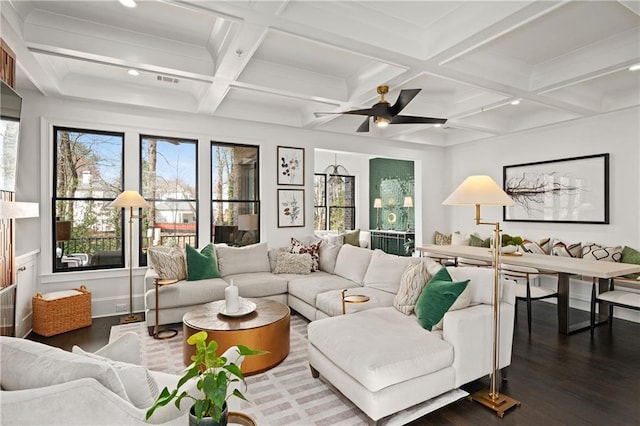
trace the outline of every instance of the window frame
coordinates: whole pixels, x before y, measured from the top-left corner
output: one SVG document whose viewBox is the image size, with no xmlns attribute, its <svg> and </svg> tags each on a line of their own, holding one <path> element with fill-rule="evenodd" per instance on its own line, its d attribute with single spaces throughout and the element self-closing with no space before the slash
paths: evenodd
<svg viewBox="0 0 640 426">
<path fill-rule="evenodd" d="M 199 154 L 198 147 L 198 139 L 194 139 L 177 137 L 170 137 L 146 134 L 139 133 L 139 140 L 138 144 L 139 152 L 139 160 L 138 164 L 139 170 L 139 191 L 147 202 L 151 202 L 166 201 L 166 200 L 145 197 L 143 187 L 144 182 L 143 167 L 143 151 L 142 149 L 143 139 L 155 139 L 165 141 L 173 140 L 182 143 L 189 143 L 194 145 L 195 149 L 195 198 L 176 201 L 186 203 L 191 202 L 195 202 L 196 214 L 196 223 L 194 247 L 198 247 L 198 237 L 200 222 L 200 208 L 198 195 L 199 193 L 199 179 L 198 158 Z M 139 215 L 138 221 L 138 248 L 139 266 L 150 266 L 146 254 L 148 247 L 144 245 L 144 241 L 147 237 L 143 234 L 143 225 L 144 215 Z M 161 245 L 156 247 L 163 247 Z"/>
<path fill-rule="evenodd" d="M 321 209 L 324 213 L 323 228 L 313 229 L 322 231 L 327 230 L 328 220 L 327 192 L 327 175 L 323 173 L 314 173 L 314 228 L 315 228 L 317 213 Z M 322 178 L 323 191 L 322 204 L 317 205 L 316 202 L 317 201 L 316 194 L 316 178 Z"/>
<path fill-rule="evenodd" d="M 324 206 L 315 206 L 315 178 L 314 181 L 314 225 L 315 223 L 315 211 L 316 207 L 325 208 L 325 228 L 321 230 L 331 230 L 331 221 L 332 213 L 341 210 L 346 212 L 346 210 L 351 210 L 353 221 L 349 224 L 350 228 L 346 228 L 346 222 L 344 230 L 354 230 L 356 226 L 356 204 L 357 200 L 355 192 L 356 192 L 356 176 L 352 175 L 331 175 L 324 173 L 315 173 L 313 177 L 325 175 L 324 184 L 325 182 L 324 195 Z M 340 178 L 347 178 L 353 182 L 352 190 L 353 190 L 353 205 L 331 205 L 329 201 L 330 183 L 330 179 L 332 176 L 336 176 Z"/>
<path fill-rule="evenodd" d="M 52 130 L 53 142 L 52 171 L 51 224 L 51 231 L 50 233 L 52 245 L 51 256 L 52 261 L 51 268 L 52 273 L 57 273 L 76 272 L 93 270 L 120 269 L 125 267 L 125 217 L 124 208 L 120 213 L 120 235 L 122 235 L 120 243 L 120 260 L 117 264 L 105 265 L 93 265 L 70 267 L 58 267 L 57 260 L 57 252 L 58 242 L 56 238 L 57 208 L 57 202 L 62 201 L 67 201 L 72 202 L 79 201 L 92 202 L 90 201 L 107 202 L 112 202 L 119 194 L 112 198 L 80 197 L 58 197 L 58 131 L 66 131 L 70 133 L 85 133 L 89 134 L 114 136 L 121 138 L 121 150 L 120 193 L 124 191 L 124 173 L 126 165 L 125 158 L 125 132 L 115 131 L 95 130 L 70 126 L 54 125 Z"/>
<path fill-rule="evenodd" d="M 260 145 L 226 142 L 211 140 L 209 149 L 210 161 L 210 182 L 211 186 L 209 195 L 210 221 L 210 232 L 209 230 L 210 241 L 215 242 L 215 219 L 213 207 L 215 203 L 254 204 L 254 210 L 257 214 L 257 229 L 254 231 L 255 243 L 261 242 L 261 231 L 260 227 L 261 219 L 260 180 Z M 213 151 L 214 147 L 239 148 L 251 148 L 256 150 L 256 158 L 254 182 L 254 191 L 255 199 L 223 199 L 214 198 L 214 175 L 213 171 L 214 163 L 214 155 Z M 229 225 L 217 225 L 220 226 L 231 226 Z"/>
</svg>

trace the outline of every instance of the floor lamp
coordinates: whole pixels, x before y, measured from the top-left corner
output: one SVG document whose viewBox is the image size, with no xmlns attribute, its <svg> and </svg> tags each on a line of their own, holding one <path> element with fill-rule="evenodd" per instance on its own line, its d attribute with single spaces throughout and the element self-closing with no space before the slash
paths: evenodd
<svg viewBox="0 0 640 426">
<path fill-rule="evenodd" d="M 472 394 L 470 398 L 493 410 L 502 418 L 507 409 L 520 405 L 520 402 L 505 395 L 500 395 L 497 384 L 497 380 L 499 365 L 498 359 L 499 349 L 499 295 L 500 281 L 499 276 L 500 254 L 500 222 L 482 222 L 480 215 L 480 205 L 501 206 L 512 206 L 514 202 L 496 183 L 491 177 L 479 175 L 467 177 L 442 204 L 447 205 L 475 205 L 475 219 L 476 225 L 494 225 L 493 264 L 494 269 L 493 296 L 493 323 L 492 336 L 493 342 L 491 385 L 489 390 L 485 389 Z"/>
<path fill-rule="evenodd" d="M 111 207 L 122 208 L 129 208 L 130 212 L 129 217 L 129 258 L 128 262 L 129 270 L 129 314 L 119 320 L 121 324 L 128 323 L 143 321 L 142 315 L 133 315 L 133 274 L 132 270 L 133 262 L 132 246 L 133 236 L 133 219 L 141 217 L 133 214 L 133 208 L 149 208 L 150 206 L 142 196 L 136 191 L 123 191 L 110 205 Z"/>
<path fill-rule="evenodd" d="M 406 231 L 410 233 L 410 214 L 409 216 L 410 208 L 414 207 L 413 201 L 411 196 L 405 196 L 404 198 L 403 207 L 406 208 L 407 216 L 406 227 Z"/>
</svg>

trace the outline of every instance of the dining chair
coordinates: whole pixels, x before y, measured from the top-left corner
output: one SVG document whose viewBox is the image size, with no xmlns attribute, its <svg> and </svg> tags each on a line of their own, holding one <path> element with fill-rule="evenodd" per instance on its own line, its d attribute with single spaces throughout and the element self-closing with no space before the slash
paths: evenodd
<svg viewBox="0 0 640 426">
<path fill-rule="evenodd" d="M 502 262 L 501 267 L 502 274 L 505 278 L 514 280 L 516 283 L 516 313 L 515 318 L 517 321 L 517 305 L 518 301 L 526 301 L 528 330 L 529 336 L 531 333 L 532 315 L 531 310 L 531 302 L 535 300 L 540 300 L 548 298 L 558 297 L 557 286 L 556 282 L 556 289 L 541 287 L 539 282 L 542 275 L 549 275 L 558 276 L 554 273 L 541 271 L 535 268 L 528 267 L 509 264 Z"/>
<path fill-rule="evenodd" d="M 612 329 L 613 319 L 613 313 L 614 307 L 620 307 L 635 310 L 640 310 L 640 293 L 630 290 L 634 289 L 640 291 L 640 276 L 638 279 L 621 277 L 616 277 L 609 280 L 609 287 L 607 291 L 598 294 L 598 280 L 593 277 L 592 284 L 590 315 L 590 328 L 592 337 L 594 332 L 596 315 L 596 303 L 603 303 L 608 305 L 608 322 L 610 330 Z M 621 284 L 622 289 L 615 289 L 615 283 Z"/>
</svg>

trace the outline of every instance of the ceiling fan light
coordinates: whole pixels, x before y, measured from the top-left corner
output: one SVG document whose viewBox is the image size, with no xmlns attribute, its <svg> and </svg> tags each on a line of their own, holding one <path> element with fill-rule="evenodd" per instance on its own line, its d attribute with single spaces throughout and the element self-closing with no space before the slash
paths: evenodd
<svg viewBox="0 0 640 426">
<path fill-rule="evenodd" d="M 387 127 L 390 123 L 391 120 L 388 119 L 384 117 L 376 117 L 375 120 L 377 127 L 382 128 Z"/>
</svg>

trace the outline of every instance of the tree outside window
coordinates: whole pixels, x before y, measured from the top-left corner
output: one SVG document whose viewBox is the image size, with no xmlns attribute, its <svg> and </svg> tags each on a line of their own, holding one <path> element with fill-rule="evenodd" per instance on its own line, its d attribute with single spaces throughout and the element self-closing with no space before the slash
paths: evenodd
<svg viewBox="0 0 640 426">
<path fill-rule="evenodd" d="M 54 173 L 53 245 L 55 249 L 52 255 L 54 272 L 89 269 L 124 267 L 123 244 L 123 222 L 122 212 L 108 205 L 123 190 L 124 142 L 124 133 L 119 133 L 59 127 L 54 127 Z"/>
<path fill-rule="evenodd" d="M 314 225 L 316 230 L 321 230 L 325 229 L 334 230 L 351 230 L 355 228 L 355 177 L 346 175 L 333 175 L 315 174 L 315 189 L 314 193 L 315 199 Z"/>
<path fill-rule="evenodd" d="M 141 240 L 140 265 L 146 265 L 146 249 L 153 246 L 176 247 L 184 248 L 187 244 L 197 247 L 197 212 L 198 208 L 197 197 L 197 141 L 192 140 L 140 135 L 141 193 L 150 205 L 141 220 Z"/>
</svg>

